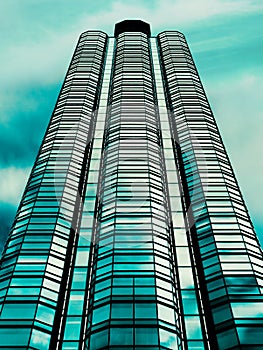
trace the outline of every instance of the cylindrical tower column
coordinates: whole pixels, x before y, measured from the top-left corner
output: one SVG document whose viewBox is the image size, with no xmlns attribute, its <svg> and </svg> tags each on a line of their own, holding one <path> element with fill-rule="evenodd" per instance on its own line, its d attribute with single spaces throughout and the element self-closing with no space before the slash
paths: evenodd
<svg viewBox="0 0 263 350">
<path fill-rule="evenodd" d="M 0 328 L 1 348 L 32 349 L 56 349 L 64 323 L 64 316 L 68 303 L 67 286 L 71 277 L 72 266 L 75 260 L 77 239 L 82 209 L 82 201 L 85 193 L 86 179 L 89 164 L 97 105 L 100 89 L 100 85 L 104 64 L 104 58 L 107 40 L 107 35 L 98 31 L 90 31 L 82 34 L 75 51 L 50 122 L 18 210 L 14 224 L 5 247 L 1 262 L 0 291 Z"/>
<path fill-rule="evenodd" d="M 178 310 L 175 292 L 175 277 L 168 209 L 165 188 L 165 172 L 154 88 L 149 39 L 150 34 L 145 23 L 138 21 L 124 22 L 116 26 L 116 44 L 113 75 L 104 137 L 97 219 L 94 239 L 96 246 L 94 254 L 94 267 L 91 285 L 92 290 L 88 330 L 87 348 L 95 350 L 107 348 L 112 349 L 118 347 L 130 349 L 177 349 L 181 343 L 178 321 Z"/>
<path fill-rule="evenodd" d="M 170 121 L 175 143 L 175 156 L 184 191 L 185 213 L 190 224 L 191 234 L 198 271 L 204 308 L 207 317 L 208 333 L 213 349 L 259 349 L 263 346 L 262 325 L 262 291 L 263 281 L 262 252 L 255 234 L 230 163 L 188 46 L 183 34 L 174 31 L 158 34 L 158 39 L 164 79 L 166 90 L 167 103 L 170 113 Z"/>
</svg>

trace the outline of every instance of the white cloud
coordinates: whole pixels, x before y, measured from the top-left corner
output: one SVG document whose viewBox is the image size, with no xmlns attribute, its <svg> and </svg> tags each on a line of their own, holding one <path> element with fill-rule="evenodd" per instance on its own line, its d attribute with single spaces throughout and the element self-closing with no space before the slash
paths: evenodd
<svg viewBox="0 0 263 350">
<path fill-rule="evenodd" d="M 140 18 L 150 22 L 152 26 L 152 30 L 156 33 L 169 28 L 172 29 L 184 30 L 187 26 L 196 26 L 198 22 L 217 16 L 229 15 L 234 16 L 263 10 L 263 3 L 251 0 L 242 0 L 238 1 L 232 0 L 224 1 L 226 0 L 176 0 L 160 0 L 150 8 L 145 6 L 142 0 L 130 4 L 119 1 L 113 1 L 110 10 L 102 10 L 90 15 L 85 14 L 81 17 L 76 19 L 74 26 L 68 26 L 66 22 L 62 33 L 61 29 L 62 25 L 58 31 L 45 30 L 39 31 L 39 40 L 36 41 L 36 33 L 30 38 L 30 32 L 25 44 L 21 44 L 11 41 L 9 47 L 2 51 L 2 56 L 0 61 L 1 73 L 1 85 L 6 86 L 37 82 L 43 84 L 61 81 L 64 75 L 73 51 L 77 38 L 81 32 L 90 29 L 100 29 L 112 34 L 114 23 L 127 18 Z M 221 39 L 220 45 L 229 41 Z"/>
<path fill-rule="evenodd" d="M 263 77 L 255 74 L 246 74 L 227 81 L 207 81 L 206 85 L 209 98 L 225 144 L 241 188 L 245 198 L 249 211 L 256 220 L 262 219 L 262 208 L 263 186 L 262 176 L 263 170 L 263 159 L 262 155 L 263 143 L 263 103 L 262 99 L 263 83 Z"/>
<path fill-rule="evenodd" d="M 198 21 L 220 15 L 225 15 L 229 14 L 233 16 L 255 12 L 263 10 L 263 4 L 252 0 L 241 0 L 237 1 L 233 0 L 187 0 L 159 0 L 155 5 L 150 8 L 143 5 L 143 1 L 136 1 L 132 4 L 128 4 L 121 1 L 114 1 L 112 5 L 111 11 L 97 13 L 94 17 L 84 16 L 82 21 L 86 28 L 91 25 L 91 26 L 96 27 L 112 25 L 117 21 L 127 18 L 139 18 L 148 21 L 152 24 L 153 30 L 157 30 L 161 27 L 166 30 L 170 25 L 172 30 L 183 24 L 195 25 L 195 21 Z"/>
<path fill-rule="evenodd" d="M 0 201 L 14 205 L 18 205 L 18 203 L 21 198 L 22 193 L 25 187 L 28 176 L 29 176 L 30 168 L 23 168 L 9 167 L 0 169 Z"/>
<path fill-rule="evenodd" d="M 22 84 L 33 84 L 37 83 L 42 85 L 56 82 L 62 78 L 65 72 L 74 49 L 75 43 L 78 36 L 73 33 L 63 34 L 51 33 L 39 43 L 34 42 L 29 45 L 18 45 L 12 46 L 3 53 L 1 60 L 4 64 L 4 69 L 1 73 L 1 84 L 4 86 L 14 86 L 16 87 Z"/>
</svg>

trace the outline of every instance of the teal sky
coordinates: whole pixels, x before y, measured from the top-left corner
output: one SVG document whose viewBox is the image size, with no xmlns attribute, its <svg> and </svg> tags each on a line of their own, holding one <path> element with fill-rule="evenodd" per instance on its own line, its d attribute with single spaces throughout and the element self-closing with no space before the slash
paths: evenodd
<svg viewBox="0 0 263 350">
<path fill-rule="evenodd" d="M 133 1 L 89 0 L 8 0 L 0 5 L 0 132 L 0 248 L 12 223 L 20 198 L 43 136 L 79 35 L 83 30 L 98 29 L 113 35 L 114 23 L 127 18 L 138 18 L 150 22 L 153 35 L 168 29 L 182 31 L 186 36 L 224 141 L 258 236 L 263 244 L 262 190 L 263 159 L 261 154 L 263 146 L 263 6 L 262 0 L 137 0 Z"/>
</svg>

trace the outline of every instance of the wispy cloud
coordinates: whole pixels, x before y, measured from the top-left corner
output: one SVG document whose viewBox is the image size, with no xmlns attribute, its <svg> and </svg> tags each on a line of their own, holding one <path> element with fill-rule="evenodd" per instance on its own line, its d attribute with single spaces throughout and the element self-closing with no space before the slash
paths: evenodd
<svg viewBox="0 0 263 350">
<path fill-rule="evenodd" d="M 16 88 L 6 87 L 6 91 L 1 92 L 0 121 L 0 168 L 6 168 L 15 164 L 16 167 L 28 167 L 32 165 L 42 139 L 59 90 L 59 85 L 51 86 L 48 85 L 44 86 L 31 83 L 28 87 L 19 86 Z"/>
<path fill-rule="evenodd" d="M 96 19 L 94 24 L 101 23 L 107 23 L 113 19 L 118 20 L 128 17 L 139 17 L 149 21 L 156 27 L 164 27 L 166 30 L 170 25 L 173 28 L 187 23 L 192 26 L 196 25 L 196 21 L 199 21 L 217 16 L 229 15 L 234 16 L 257 12 L 263 9 L 263 4 L 258 1 L 248 0 L 243 0 L 239 1 L 231 0 L 227 1 L 223 0 L 188 0 L 187 2 L 183 0 L 165 0 L 163 1 L 159 0 L 153 8 L 146 8 L 139 0 L 137 7 L 132 4 L 125 4 L 120 1 L 113 2 L 112 9 L 110 12 L 105 14 L 101 13 Z"/>
<path fill-rule="evenodd" d="M 29 175 L 30 168 L 22 168 L 11 167 L 5 168 L 0 169 L 0 202 L 4 202 L 10 204 L 17 205 L 21 197 L 22 192 L 25 186 L 26 181 Z"/>
<path fill-rule="evenodd" d="M 65 21 L 64 28 L 60 22 L 55 29 L 56 18 L 54 17 L 50 25 L 45 15 L 43 22 L 38 17 L 39 25 L 38 30 L 29 32 L 27 38 L 21 42 L 15 39 L 6 44 L 6 49 L 2 51 L 2 55 L 0 61 L 1 67 L 5 67 L 1 73 L 1 84 L 16 85 L 21 83 L 36 82 L 43 84 L 49 84 L 61 80 L 71 57 L 79 33 L 88 29 L 99 29 L 107 31 L 109 34 L 113 33 L 113 23 L 128 18 L 141 18 L 151 23 L 153 32 L 157 33 L 168 28 L 182 30 L 198 26 L 205 21 L 228 15 L 232 17 L 263 11 L 263 2 L 248 0 L 237 1 L 233 0 L 190 0 L 186 1 L 182 0 L 157 0 L 153 6 L 146 6 L 144 1 L 138 0 L 131 3 L 125 3 L 121 1 L 114 1 L 108 4 L 106 9 L 99 9 L 91 14 L 87 13 L 87 6 L 82 3 L 83 11 L 79 10 L 74 23 L 71 19 L 70 24 Z M 224 45 L 230 46 L 231 42 L 228 37 L 210 39 L 200 43 L 198 50 L 205 50 L 205 45 L 215 44 L 219 49 Z M 23 23 L 18 13 L 13 14 L 22 27 Z M 47 10 L 51 11 L 50 2 L 47 2 Z M 25 21 L 24 25 L 28 27 L 27 18 L 23 17 Z"/>
<path fill-rule="evenodd" d="M 0 202 L 0 255 L 8 233 L 10 229 L 15 216 L 17 205 L 11 205 L 4 202 Z"/>
<path fill-rule="evenodd" d="M 224 0 L 188 0 L 187 2 L 183 0 L 158 0 L 153 7 L 145 6 L 143 1 L 135 1 L 132 3 L 124 3 L 121 1 L 113 1 L 110 10 L 105 11 L 101 11 L 94 16 L 84 15 L 79 25 L 87 27 L 87 23 L 92 27 L 102 26 L 107 27 L 118 20 L 122 20 L 127 17 L 132 18 L 142 18 L 152 24 L 154 30 L 165 29 L 170 26 L 173 28 L 186 24 L 193 26 L 195 26 L 197 21 L 212 18 L 216 16 L 220 16 L 231 15 L 232 17 L 256 12 L 263 10 L 263 5 L 260 1 L 246 0 L 237 1 L 233 0 L 226 1 Z"/>
<path fill-rule="evenodd" d="M 207 81 L 206 87 L 222 136 L 229 154 L 243 193 L 245 197 L 250 212 L 256 220 L 262 220 L 262 208 L 263 186 L 262 181 L 263 159 L 261 155 L 263 146 L 262 142 L 263 128 L 263 103 L 262 99 L 263 83 L 263 76 L 252 74 L 245 74 L 245 75 L 233 77 L 229 80 Z"/>
<path fill-rule="evenodd" d="M 50 34 L 38 43 L 17 44 L 8 48 L 3 53 L 1 59 L 4 68 L 1 75 L 1 86 L 16 87 L 20 85 L 27 85 L 37 83 L 42 85 L 50 84 L 56 82 L 62 78 L 69 63 L 70 58 L 73 53 L 74 47 L 78 37 L 78 35 L 74 33 L 59 34 L 55 33 Z"/>
</svg>

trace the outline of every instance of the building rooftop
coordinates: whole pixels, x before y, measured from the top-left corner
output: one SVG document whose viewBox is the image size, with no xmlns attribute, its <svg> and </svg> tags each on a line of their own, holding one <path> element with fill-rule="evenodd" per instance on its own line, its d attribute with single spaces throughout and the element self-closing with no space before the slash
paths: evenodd
<svg viewBox="0 0 263 350">
<path fill-rule="evenodd" d="M 114 37 L 116 37 L 120 34 L 124 32 L 135 32 L 137 31 L 145 33 L 149 38 L 151 35 L 150 25 L 147 23 L 143 21 L 139 20 L 123 20 L 115 25 Z"/>
</svg>

